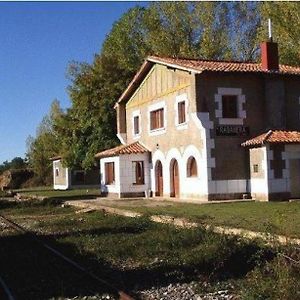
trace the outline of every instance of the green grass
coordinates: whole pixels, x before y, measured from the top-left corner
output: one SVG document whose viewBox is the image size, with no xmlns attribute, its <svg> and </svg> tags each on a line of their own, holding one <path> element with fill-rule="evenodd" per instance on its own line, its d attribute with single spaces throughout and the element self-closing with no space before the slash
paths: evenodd
<svg viewBox="0 0 300 300">
<path fill-rule="evenodd" d="M 22 203 L 13 203 L 6 201 L 0 201 L 0 212 L 35 231 L 48 243 L 99 276 L 120 289 L 126 290 L 134 295 L 134 291 L 172 283 L 196 281 L 200 291 L 204 290 L 202 283 L 208 281 L 210 290 L 219 289 L 220 285 L 215 285 L 217 281 L 226 286 L 227 282 L 233 283 L 235 294 L 245 293 L 248 299 L 277 299 L 273 286 L 278 283 L 282 287 L 280 295 L 284 295 L 286 300 L 290 295 L 295 295 L 296 286 L 292 288 L 289 283 L 300 282 L 299 273 L 295 273 L 290 266 L 286 266 L 274 259 L 275 251 L 252 241 L 246 241 L 206 231 L 200 228 L 194 229 L 179 229 L 173 226 L 154 223 L 147 218 L 131 218 L 109 215 L 99 212 L 74 214 L 74 209 L 55 205 L 51 202 L 30 201 Z M 0 264 L 7 283 L 21 299 L 46 299 L 71 298 L 77 296 L 102 294 L 111 291 L 72 269 L 47 253 L 36 244 L 31 242 L 22 234 L 0 232 Z M 271 279 L 263 276 L 274 269 Z M 255 278 L 260 278 L 259 283 Z M 290 289 L 294 294 L 289 294 Z"/>
<path fill-rule="evenodd" d="M 40 196 L 49 198 L 66 199 L 80 199 L 95 198 L 100 196 L 100 187 L 99 189 L 91 188 L 93 189 L 84 188 L 86 189 L 81 189 L 59 190 L 55 190 L 49 187 L 39 187 L 37 188 L 23 189 L 19 190 L 15 190 L 15 192 L 19 193 L 25 196 Z"/>
<path fill-rule="evenodd" d="M 151 215 L 152 214 L 158 215 L 156 214 L 168 215 L 176 217 L 186 218 L 190 220 L 205 224 L 214 225 L 219 225 L 246 229 L 256 231 L 266 232 L 285 235 L 292 237 L 300 237 L 300 202 L 245 202 L 243 203 L 225 203 L 200 205 L 187 203 L 177 203 L 171 206 L 162 206 L 150 207 L 136 206 L 138 207 L 123 206 L 123 208 Z"/>
</svg>

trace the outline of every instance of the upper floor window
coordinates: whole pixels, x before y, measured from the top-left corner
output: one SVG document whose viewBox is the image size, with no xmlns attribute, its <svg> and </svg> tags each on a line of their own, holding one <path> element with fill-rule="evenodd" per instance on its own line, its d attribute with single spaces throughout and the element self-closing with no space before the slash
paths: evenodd
<svg viewBox="0 0 300 300">
<path fill-rule="evenodd" d="M 238 100 L 236 95 L 222 95 L 222 117 L 225 118 L 238 118 Z"/>
<path fill-rule="evenodd" d="M 237 88 L 219 87 L 218 92 L 215 96 L 216 107 L 215 111 L 215 115 L 218 120 L 220 125 L 243 125 L 246 118 L 246 97 L 242 92 L 242 88 Z"/>
<path fill-rule="evenodd" d="M 197 164 L 196 159 L 193 156 L 189 157 L 189 158 L 187 162 L 187 177 L 196 177 L 197 175 Z"/>
<path fill-rule="evenodd" d="M 133 120 L 134 134 L 135 135 L 141 134 L 140 133 L 140 118 L 137 114 L 137 116 L 134 116 Z"/>
<path fill-rule="evenodd" d="M 178 124 L 182 124 L 186 122 L 186 108 L 185 101 L 180 101 L 182 102 L 178 102 L 177 107 L 178 120 Z"/>
<path fill-rule="evenodd" d="M 152 130 L 159 129 L 164 127 L 164 108 L 159 108 L 161 109 L 154 110 L 150 112 L 150 130 Z"/>
<path fill-rule="evenodd" d="M 108 162 L 106 163 L 105 164 L 105 183 L 106 185 L 110 185 L 115 183 L 115 175 L 114 166 L 114 162 Z"/>
<path fill-rule="evenodd" d="M 133 169 L 135 178 L 133 183 L 139 185 L 145 184 L 144 183 L 144 162 L 142 161 L 133 161 Z"/>
</svg>

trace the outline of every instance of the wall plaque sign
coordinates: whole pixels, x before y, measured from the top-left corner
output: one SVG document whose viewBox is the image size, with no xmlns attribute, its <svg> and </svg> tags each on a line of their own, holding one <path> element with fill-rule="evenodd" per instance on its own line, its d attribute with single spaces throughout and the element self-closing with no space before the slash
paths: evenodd
<svg viewBox="0 0 300 300">
<path fill-rule="evenodd" d="M 219 136 L 238 136 L 236 137 L 243 136 L 249 136 L 249 128 L 248 126 L 238 125 L 220 125 L 216 127 L 216 135 Z"/>
</svg>

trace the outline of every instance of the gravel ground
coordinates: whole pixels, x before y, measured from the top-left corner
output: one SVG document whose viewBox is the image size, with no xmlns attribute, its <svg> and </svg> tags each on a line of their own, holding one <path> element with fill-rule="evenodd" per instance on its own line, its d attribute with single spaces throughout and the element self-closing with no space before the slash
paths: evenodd
<svg viewBox="0 0 300 300">
<path fill-rule="evenodd" d="M 238 296 L 233 294 L 229 289 L 223 290 L 219 290 L 214 292 L 208 293 L 199 293 L 195 292 L 198 283 L 192 283 L 186 284 L 188 283 L 181 284 L 171 284 L 167 286 L 158 288 L 153 287 L 148 290 L 141 291 L 138 293 L 142 300 L 148 300 L 191 300 L 235 300 L 239 299 Z"/>
</svg>

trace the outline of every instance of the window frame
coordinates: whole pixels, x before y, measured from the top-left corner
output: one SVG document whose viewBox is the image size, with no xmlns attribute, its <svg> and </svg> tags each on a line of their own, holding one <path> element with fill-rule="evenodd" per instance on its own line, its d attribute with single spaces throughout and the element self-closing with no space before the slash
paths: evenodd
<svg viewBox="0 0 300 300">
<path fill-rule="evenodd" d="M 145 167 L 144 161 L 132 161 L 132 166 L 134 178 L 133 176 L 133 185 L 144 185 L 145 183 Z M 137 176 L 137 166 L 141 166 L 141 176 Z"/>
<path fill-rule="evenodd" d="M 164 129 L 164 108 L 158 108 L 158 109 L 150 111 L 150 130 L 152 131 Z M 154 122 L 155 124 L 152 123 Z"/>
<path fill-rule="evenodd" d="M 188 114 L 188 101 L 187 94 L 185 93 L 177 96 L 176 95 L 176 100 L 174 104 L 175 116 L 175 126 L 177 130 L 187 129 L 187 125 L 189 117 Z M 184 122 L 179 123 L 180 120 L 179 116 L 180 112 L 179 111 L 179 107 L 180 103 L 183 103 L 184 101 L 184 115 L 185 119 Z"/>
<path fill-rule="evenodd" d="M 186 123 L 186 101 L 184 100 L 177 103 L 177 111 L 178 125 L 181 125 Z M 182 107 L 183 104 L 183 109 Z"/>
<path fill-rule="evenodd" d="M 115 185 L 115 162 L 110 161 L 108 162 L 104 162 L 105 178 L 105 185 Z M 111 171 L 112 171 L 112 174 L 108 173 Z M 109 169 L 109 166 L 113 166 L 111 167 Z"/>
<path fill-rule="evenodd" d="M 140 110 L 137 110 L 132 112 L 132 134 L 133 138 L 139 138 L 141 134 L 142 130 L 141 125 L 141 114 Z M 138 119 L 138 132 L 136 132 L 136 129 L 135 124 L 136 126 L 135 120 Z"/>
<path fill-rule="evenodd" d="M 197 178 L 198 176 L 198 164 L 196 158 L 193 156 L 189 156 L 189 158 L 187 160 L 186 166 L 187 178 Z M 194 163 L 194 167 L 193 169 L 191 168 L 193 161 Z"/>
<path fill-rule="evenodd" d="M 259 174 L 259 164 L 253 164 L 253 173 L 257 174 L 258 172 Z"/>
<path fill-rule="evenodd" d="M 166 132 L 167 124 L 167 109 L 166 105 L 164 101 L 163 101 L 150 105 L 148 108 L 148 131 L 150 136 L 163 134 Z M 163 115 L 162 113 L 163 119 L 163 126 L 159 128 L 155 129 L 151 129 L 151 113 L 155 111 L 161 110 L 162 109 L 163 111 Z"/>
<path fill-rule="evenodd" d="M 246 98 L 242 91 L 242 88 L 222 87 L 218 87 L 217 90 L 218 91 L 214 98 L 215 98 L 216 107 L 215 111 L 215 115 L 218 120 L 220 125 L 244 125 L 244 120 L 245 120 L 247 116 L 246 111 Z M 237 98 L 237 117 L 235 118 L 229 118 L 223 117 L 222 97 L 224 96 L 236 96 Z"/>
<path fill-rule="evenodd" d="M 222 100 L 222 118 L 225 119 L 237 119 L 239 118 L 238 103 L 238 96 L 236 95 L 230 95 L 226 94 L 221 96 L 222 97 L 221 102 Z M 233 102 L 234 101 L 235 103 L 235 107 L 234 111 L 230 111 L 231 108 L 229 102 Z M 224 106 L 225 102 L 227 102 L 226 107 L 225 104 Z M 225 108 L 228 109 L 229 107 L 229 110 L 225 110 Z"/>
</svg>

